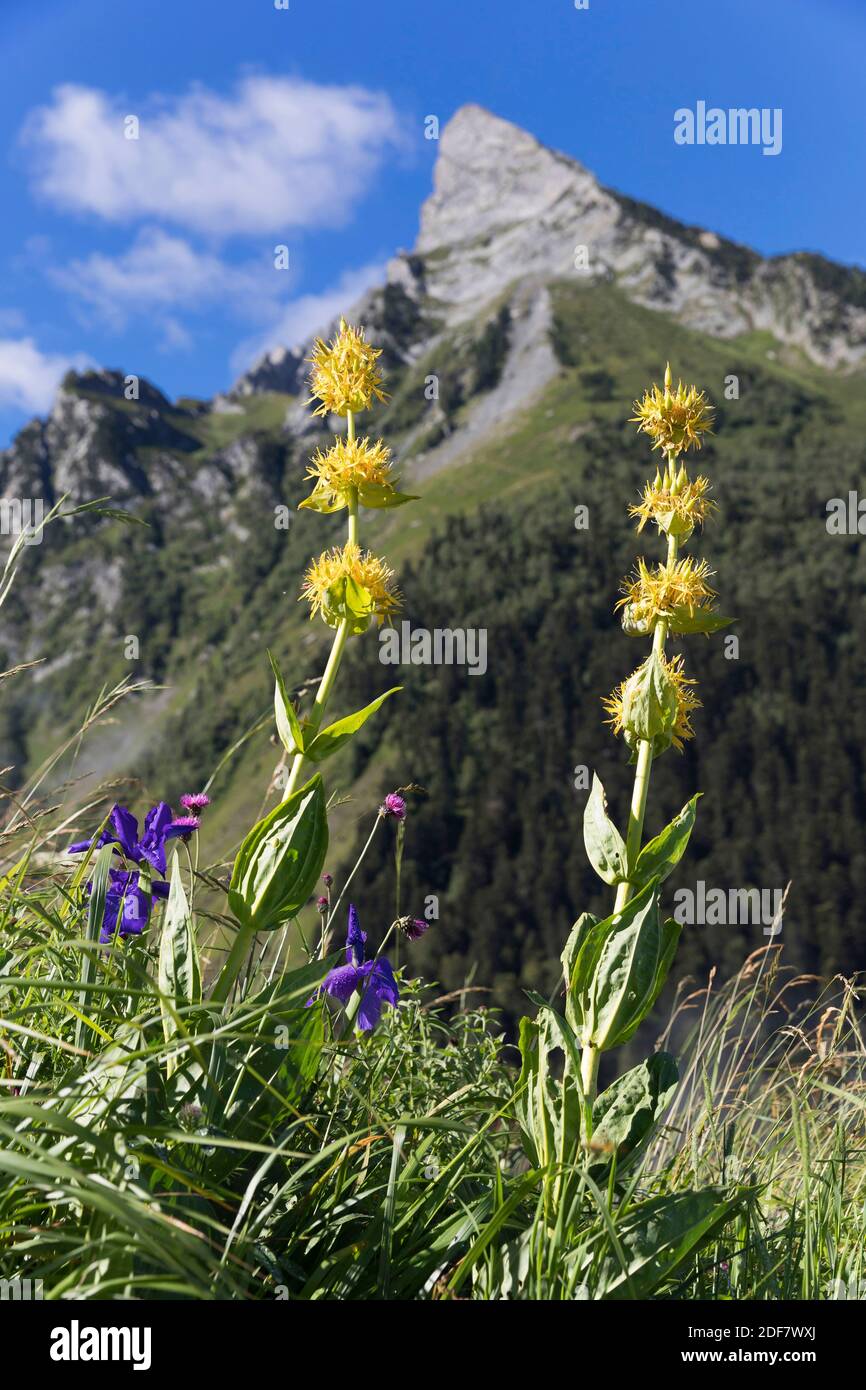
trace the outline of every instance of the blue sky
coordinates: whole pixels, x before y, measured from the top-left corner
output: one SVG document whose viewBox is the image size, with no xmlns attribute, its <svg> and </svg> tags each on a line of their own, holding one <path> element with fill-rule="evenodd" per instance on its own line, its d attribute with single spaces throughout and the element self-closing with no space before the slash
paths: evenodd
<svg viewBox="0 0 866 1390">
<path fill-rule="evenodd" d="M 463 102 L 476 101 L 585 163 L 604 183 L 771 254 L 801 248 L 864 264 L 866 108 L 861 98 L 866 6 L 856 0 L 590 0 L 586 11 L 565 0 L 293 0 L 288 11 L 257 0 L 0 0 L 0 40 L 4 74 L 0 112 L 0 442 L 34 414 L 47 411 L 58 379 L 69 364 L 94 363 L 146 375 L 170 395 L 209 395 L 226 388 L 263 347 L 302 336 L 377 278 L 389 255 L 415 241 L 419 205 L 430 189 L 436 143 L 424 139 L 424 118 L 435 114 L 443 123 Z M 702 100 L 713 105 L 782 108 L 784 148 L 774 159 L 751 147 L 680 147 L 673 140 L 674 111 Z M 273 268 L 276 245 L 289 247 L 289 271 Z M 123 138 L 127 115 L 140 120 L 138 141 Z"/>
</svg>

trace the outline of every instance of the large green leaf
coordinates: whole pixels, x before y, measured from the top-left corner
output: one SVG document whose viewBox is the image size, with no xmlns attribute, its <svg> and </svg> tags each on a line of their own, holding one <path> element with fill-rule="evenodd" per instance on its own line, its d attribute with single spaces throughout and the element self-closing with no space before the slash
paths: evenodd
<svg viewBox="0 0 866 1390">
<path fill-rule="evenodd" d="M 654 650 L 639 669 L 629 679 L 624 687 L 622 723 L 635 739 L 653 742 L 669 740 L 678 712 L 677 691 L 658 653 Z"/>
<path fill-rule="evenodd" d="M 393 687 L 362 709 L 335 722 L 320 732 L 311 742 L 305 751 L 307 758 L 314 762 L 320 762 L 334 753 L 350 739 L 354 734 L 381 706 L 389 696 L 400 691 L 403 687 Z"/>
<path fill-rule="evenodd" d="M 678 815 L 655 837 L 644 846 L 638 857 L 631 880 L 637 886 L 641 887 L 654 878 L 661 883 L 669 876 L 684 854 L 695 822 L 697 802 L 702 793 L 698 793 L 686 804 Z"/>
<path fill-rule="evenodd" d="M 585 807 L 583 820 L 584 842 L 589 860 L 598 875 L 608 884 L 614 885 L 628 878 L 627 868 L 626 846 L 619 832 L 608 816 L 605 793 L 600 779 L 594 773 L 591 791 Z"/>
<path fill-rule="evenodd" d="M 310 896 L 321 872 L 328 844 L 328 830 L 325 795 L 320 774 L 316 774 L 305 786 L 296 791 L 249 832 L 236 858 L 228 895 L 230 907 L 240 922 L 256 931 L 274 929 L 295 914 Z"/>
<path fill-rule="evenodd" d="M 614 914 L 600 922 L 590 914 L 584 913 L 573 930 L 569 942 L 574 942 L 570 989 L 567 996 L 567 1015 L 572 1025 L 580 1031 L 582 1039 L 586 1039 L 591 1002 L 591 988 L 605 943 L 614 927 L 616 919 Z"/>
<path fill-rule="evenodd" d="M 582 996 L 582 986 L 580 976 L 580 962 L 584 954 L 584 949 L 594 928 L 599 927 L 598 919 L 590 913 L 584 912 L 572 928 L 561 956 L 566 994 L 566 1014 L 572 1027 L 577 1029 L 582 1025 L 583 1019 L 579 1002 Z"/>
<path fill-rule="evenodd" d="M 568 1022 L 541 997 L 531 992 L 529 997 L 540 1007 L 538 1019 L 521 1018 L 519 1041 L 521 1057 L 521 1071 L 515 1095 L 515 1109 L 527 1156 L 538 1166 L 545 1167 L 554 1160 L 573 1160 L 578 1150 L 581 1132 L 580 1052 L 578 1039 Z M 562 1050 L 566 1059 L 565 1071 L 561 1077 L 550 1070 L 550 1054 Z"/>
<path fill-rule="evenodd" d="M 324 514 L 331 514 L 343 509 L 348 505 L 345 496 L 331 492 L 327 485 L 321 485 L 317 483 L 312 493 L 299 504 L 299 509 L 308 509 Z"/>
<path fill-rule="evenodd" d="M 525 1016 L 520 1020 L 519 1041 L 521 1068 L 515 1094 L 515 1110 L 527 1155 L 536 1166 L 546 1166 L 556 1154 L 555 1097 L 553 1083 L 549 1073 L 545 1029 L 540 1023 Z"/>
<path fill-rule="evenodd" d="M 350 634 L 358 634 L 366 631 L 375 611 L 375 602 L 369 590 L 350 575 L 340 575 L 323 595 L 321 612 L 323 618 L 328 625 L 335 628 L 346 620 Z"/>
<path fill-rule="evenodd" d="M 160 993 L 160 1004 L 165 1038 L 168 1042 L 178 1031 L 177 1011 L 179 1007 L 195 1005 L 201 1002 L 201 971 L 193 921 L 181 876 L 177 850 L 174 851 L 170 875 L 170 890 L 163 917 L 158 962 L 158 986 Z"/>
<path fill-rule="evenodd" d="M 678 1080 L 676 1061 L 667 1053 L 657 1052 L 641 1064 L 620 1076 L 597 1098 L 593 1107 L 592 1147 L 596 1152 L 604 1154 L 603 1162 L 593 1164 L 590 1171 L 596 1179 L 609 1165 L 615 1154 L 617 1173 L 636 1158 L 645 1146 L 673 1096 Z"/>
<path fill-rule="evenodd" d="M 618 1045 L 623 1045 L 631 1039 L 645 1017 L 649 1015 L 654 1007 L 667 978 L 682 930 L 682 924 L 668 918 L 661 925 L 659 931 L 660 938 L 659 955 L 654 982 L 645 1006 L 643 1016 L 637 1016 L 618 1034 Z"/>
<path fill-rule="evenodd" d="M 658 892 L 656 883 L 652 882 L 628 902 L 621 911 L 613 915 L 589 986 L 589 1003 L 585 1041 L 604 1051 L 616 1046 L 626 1028 L 645 1017 L 657 973 L 661 944 L 658 916 Z"/>
</svg>

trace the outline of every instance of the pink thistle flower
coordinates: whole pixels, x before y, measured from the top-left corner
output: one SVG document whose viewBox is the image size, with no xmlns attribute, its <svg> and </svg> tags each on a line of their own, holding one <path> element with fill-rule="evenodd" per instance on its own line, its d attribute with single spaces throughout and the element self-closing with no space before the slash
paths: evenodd
<svg viewBox="0 0 866 1390">
<path fill-rule="evenodd" d="M 199 830 L 201 823 L 199 818 L 195 816 L 190 815 L 175 818 L 173 825 L 176 831 L 183 839 L 187 839 L 194 832 Z"/>
</svg>

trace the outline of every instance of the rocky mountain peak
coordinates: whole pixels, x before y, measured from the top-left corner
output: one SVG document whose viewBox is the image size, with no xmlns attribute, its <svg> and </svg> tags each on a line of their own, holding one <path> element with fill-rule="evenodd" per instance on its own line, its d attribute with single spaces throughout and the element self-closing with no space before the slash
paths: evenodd
<svg viewBox="0 0 866 1390">
<path fill-rule="evenodd" d="M 514 303 L 519 321 L 523 304 L 538 340 L 536 356 L 546 361 L 550 325 L 538 310 L 546 287 L 558 280 L 610 281 L 635 303 L 671 314 L 690 327 L 724 339 L 763 330 L 826 367 L 849 369 L 866 361 L 866 274 L 804 253 L 767 258 L 710 230 L 688 226 L 660 211 L 606 187 L 578 160 L 546 147 L 521 128 L 474 103 L 461 107 L 441 131 L 432 192 L 422 207 L 415 250 L 398 254 L 388 266 L 386 285 L 343 309 L 350 319 L 364 323 L 384 346 L 390 362 L 409 362 L 427 350 L 438 334 L 468 330 L 487 321 L 505 301 Z M 304 363 L 313 339 L 272 349 L 234 385 L 229 400 L 269 390 L 296 394 L 303 390 Z M 320 325 L 324 335 L 336 325 Z"/>
<path fill-rule="evenodd" d="M 532 223 L 543 217 L 564 195 L 581 191 L 591 198 L 598 193 L 598 183 L 583 166 L 548 149 L 527 132 L 479 106 L 470 104 L 459 109 L 442 131 L 432 195 L 423 206 L 416 250 L 421 254 L 443 246 L 481 238 L 492 231 L 518 223 Z"/>
</svg>

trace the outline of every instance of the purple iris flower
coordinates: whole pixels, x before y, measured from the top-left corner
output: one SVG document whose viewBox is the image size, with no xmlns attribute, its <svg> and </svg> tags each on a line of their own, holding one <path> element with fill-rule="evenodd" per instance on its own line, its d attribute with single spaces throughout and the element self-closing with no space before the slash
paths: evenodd
<svg viewBox="0 0 866 1390">
<path fill-rule="evenodd" d="M 356 990 L 361 992 L 357 1026 L 362 1031 L 372 1031 L 379 1021 L 384 1003 L 396 1007 L 399 1000 L 399 991 L 390 962 L 385 958 L 365 959 L 366 934 L 361 928 L 356 908 L 351 904 L 349 908 L 346 953 L 346 964 L 330 970 L 319 989 L 308 1002 L 309 1006 L 323 992 L 346 1005 Z"/>
<path fill-rule="evenodd" d="M 170 884 L 158 880 L 151 882 L 151 893 L 144 892 L 139 886 L 139 874 L 137 870 L 125 871 L 110 869 L 102 926 L 99 939 L 101 944 L 109 944 L 118 929 L 121 938 L 140 934 L 149 921 L 153 898 L 167 898 Z"/>
<path fill-rule="evenodd" d="M 161 876 L 166 873 L 165 842 L 172 838 L 189 834 L 194 827 L 190 825 L 189 818 L 175 819 L 168 803 L 160 802 L 146 813 L 143 832 L 140 839 L 137 820 L 127 808 L 115 804 L 110 814 L 110 825 L 104 829 L 96 842 L 96 849 L 110 843 L 117 844 L 127 860 L 139 864 L 146 860 Z M 69 847 L 68 853 L 78 853 L 88 850 L 95 841 L 91 839 L 75 843 Z"/>
</svg>

